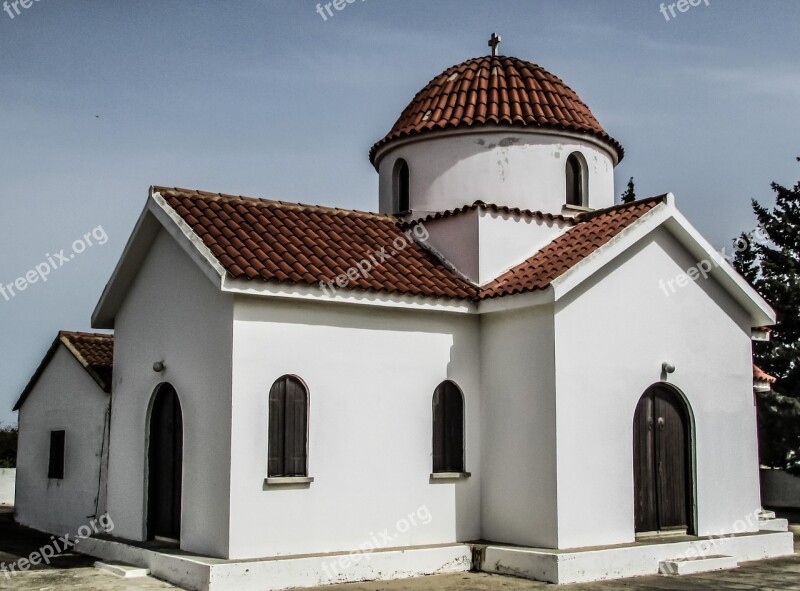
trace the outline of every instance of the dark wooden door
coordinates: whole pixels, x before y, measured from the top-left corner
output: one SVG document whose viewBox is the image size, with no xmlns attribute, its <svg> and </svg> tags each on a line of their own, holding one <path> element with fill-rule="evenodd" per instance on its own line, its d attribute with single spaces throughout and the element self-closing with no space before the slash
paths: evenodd
<svg viewBox="0 0 800 591">
<path fill-rule="evenodd" d="M 182 484 L 183 431 L 182 422 L 182 414 L 177 394 L 172 386 L 166 385 L 161 387 L 154 401 L 151 415 L 149 453 L 148 520 L 148 540 L 156 537 L 180 540 Z"/>
<path fill-rule="evenodd" d="M 637 532 L 648 532 L 678 530 L 689 530 L 692 501 L 689 416 L 683 402 L 676 393 L 666 386 L 657 385 L 650 388 L 642 397 L 637 407 L 634 423 L 634 450 L 635 524 Z"/>
</svg>

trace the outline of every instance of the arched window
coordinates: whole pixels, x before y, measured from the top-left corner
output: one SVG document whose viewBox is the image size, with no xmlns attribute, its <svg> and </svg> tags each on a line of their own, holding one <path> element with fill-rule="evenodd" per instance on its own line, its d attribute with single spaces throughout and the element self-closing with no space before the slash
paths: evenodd
<svg viewBox="0 0 800 591">
<path fill-rule="evenodd" d="M 464 400 L 461 390 L 451 381 L 445 381 L 436 388 L 433 397 L 433 473 L 465 473 L 464 448 Z"/>
<path fill-rule="evenodd" d="M 269 394 L 268 477 L 288 477 L 307 476 L 308 408 L 308 393 L 304 384 L 295 376 L 283 376 L 274 383 Z"/>
<path fill-rule="evenodd" d="M 395 164 L 394 175 L 394 193 L 396 209 L 396 213 L 401 214 L 407 213 L 410 209 L 410 172 L 408 164 L 404 159 L 398 159 Z"/>
<path fill-rule="evenodd" d="M 571 153 L 567 160 L 566 167 L 566 204 L 568 205 L 585 207 L 587 204 L 586 200 L 587 186 L 587 179 L 585 162 L 582 156 L 578 153 Z"/>
</svg>

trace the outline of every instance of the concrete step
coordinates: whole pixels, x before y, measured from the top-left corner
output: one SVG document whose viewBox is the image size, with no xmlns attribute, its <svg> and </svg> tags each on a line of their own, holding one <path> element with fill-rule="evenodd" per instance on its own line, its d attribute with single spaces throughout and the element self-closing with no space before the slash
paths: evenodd
<svg viewBox="0 0 800 591">
<path fill-rule="evenodd" d="M 117 562 L 104 562 L 98 561 L 93 564 L 95 568 L 122 578 L 135 578 L 148 576 L 151 573 L 149 569 L 137 567 Z"/>
<path fill-rule="evenodd" d="M 759 520 L 768 520 L 775 519 L 776 515 L 774 511 L 763 510 L 758 514 Z"/>
<path fill-rule="evenodd" d="M 683 558 L 661 561 L 659 565 L 659 573 L 667 575 L 677 575 L 677 576 L 707 572 L 737 568 L 738 564 L 736 558 L 730 556 L 716 555 L 694 558 Z"/>
<path fill-rule="evenodd" d="M 789 524 L 787 519 L 775 518 L 771 519 L 759 519 L 759 530 L 764 531 L 785 532 L 789 531 Z"/>
</svg>

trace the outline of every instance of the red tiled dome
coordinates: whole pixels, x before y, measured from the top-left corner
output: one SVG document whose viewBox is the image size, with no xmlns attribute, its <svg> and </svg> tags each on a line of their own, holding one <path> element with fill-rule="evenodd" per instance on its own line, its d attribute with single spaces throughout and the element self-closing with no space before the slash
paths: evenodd
<svg viewBox="0 0 800 591">
<path fill-rule="evenodd" d="M 502 125 L 559 129 L 591 135 L 608 143 L 615 151 L 619 161 L 625 155 L 621 144 L 608 135 L 577 94 L 560 79 L 537 65 L 513 57 L 499 56 L 486 56 L 472 59 L 449 68 L 435 78 L 415 96 L 386 136 L 372 147 L 369 160 L 374 164 L 377 151 L 385 145 L 395 140 L 440 130 L 485 125 Z"/>
</svg>

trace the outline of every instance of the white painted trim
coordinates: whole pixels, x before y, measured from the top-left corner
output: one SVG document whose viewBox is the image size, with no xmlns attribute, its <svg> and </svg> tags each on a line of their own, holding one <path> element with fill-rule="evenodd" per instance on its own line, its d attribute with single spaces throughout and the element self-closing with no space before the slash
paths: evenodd
<svg viewBox="0 0 800 591">
<path fill-rule="evenodd" d="M 439 473 L 431 473 L 430 476 L 431 480 L 464 480 L 471 477 L 471 472 L 441 472 Z"/>
<path fill-rule="evenodd" d="M 265 484 L 268 486 L 290 485 L 305 484 L 309 484 L 314 482 L 314 477 L 269 477 L 265 479 Z"/>
<path fill-rule="evenodd" d="M 573 215 L 581 213 L 588 213 L 596 211 L 596 209 L 584 206 L 580 206 L 574 205 L 566 204 L 562 206 L 562 215 Z"/>
<path fill-rule="evenodd" d="M 127 260 L 149 247 L 157 232 L 149 220 L 151 216 L 171 235 L 211 281 L 223 292 L 256 297 L 278 297 L 287 299 L 468 314 L 490 313 L 536 306 L 559 300 L 651 232 L 662 225 L 699 260 L 710 260 L 716 263 L 710 273 L 750 314 L 754 327 L 775 324 L 775 313 L 763 299 L 711 246 L 675 208 L 673 194 L 667 194 L 665 203 L 660 204 L 552 282 L 547 289 L 477 302 L 466 300 L 412 296 L 345 289 L 338 289 L 329 295 L 319 287 L 257 280 L 233 279 L 209 249 L 179 214 L 172 209 L 158 192 L 153 192 L 93 315 L 92 324 L 95 328 L 113 328 L 113 318 L 125 292 L 124 286 L 129 284 L 138 269 L 138 261 Z"/>
<path fill-rule="evenodd" d="M 552 287 L 548 286 L 546 289 L 527 292 L 499 297 L 480 301 L 477 313 L 484 314 L 517 310 L 524 308 L 529 308 L 553 303 L 555 300 L 555 293 Z"/>
<path fill-rule="evenodd" d="M 670 214 L 668 204 L 659 204 L 615 236 L 609 241 L 591 253 L 553 281 L 551 285 L 555 293 L 555 300 L 561 299 L 607 265 L 615 258 L 649 234 L 667 220 Z"/>
<path fill-rule="evenodd" d="M 146 204 L 137 221 L 120 258 L 109 280 L 106 285 L 92 314 L 91 324 L 93 328 L 110 329 L 114 327 L 114 317 L 120 303 L 138 268 L 137 258 L 148 250 L 156 236 L 158 230 L 150 213 L 149 204 Z"/>
<path fill-rule="evenodd" d="M 708 273 L 750 314 L 752 326 L 764 326 L 774 324 L 776 320 L 775 313 L 767 303 L 694 228 L 674 206 L 674 197 L 670 192 L 665 203 L 659 204 L 630 226 L 626 228 L 608 242 L 590 254 L 552 282 L 556 301 L 561 299 L 596 273 L 610 264 L 612 260 L 637 243 L 656 229 L 662 226 L 699 261 L 707 260 L 715 265 Z"/>
<path fill-rule="evenodd" d="M 216 287 L 221 288 L 223 279 L 228 273 L 216 257 L 189 225 L 166 201 L 160 193 L 154 192 L 148 202 L 149 207 L 153 214 L 167 231 L 190 256 Z"/>
<path fill-rule="evenodd" d="M 751 340 L 758 342 L 769 342 L 771 339 L 771 331 L 767 330 L 763 330 L 760 326 L 752 329 L 751 334 Z"/>
<path fill-rule="evenodd" d="M 381 292 L 371 292 L 347 289 L 337 289 L 335 295 L 326 295 L 320 287 L 256 280 L 251 281 L 231 278 L 227 275 L 223 281 L 222 291 L 242 296 L 265 297 L 273 297 L 316 302 L 363 305 L 456 313 L 476 313 L 478 305 L 470 300 L 451 300 L 443 298 L 428 298 L 416 296 L 406 296 Z"/>
<path fill-rule="evenodd" d="M 582 133 L 550 128 L 522 127 L 503 125 L 481 125 L 476 127 L 455 128 L 425 132 L 409 137 L 392 140 L 377 150 L 373 160 L 373 165 L 377 171 L 382 160 L 390 154 L 393 150 L 409 144 L 430 139 L 466 135 L 481 135 L 489 133 L 506 133 L 530 135 L 545 135 L 562 137 L 584 141 L 605 152 L 616 167 L 620 160 L 616 151 L 612 145 L 588 133 Z"/>
</svg>

